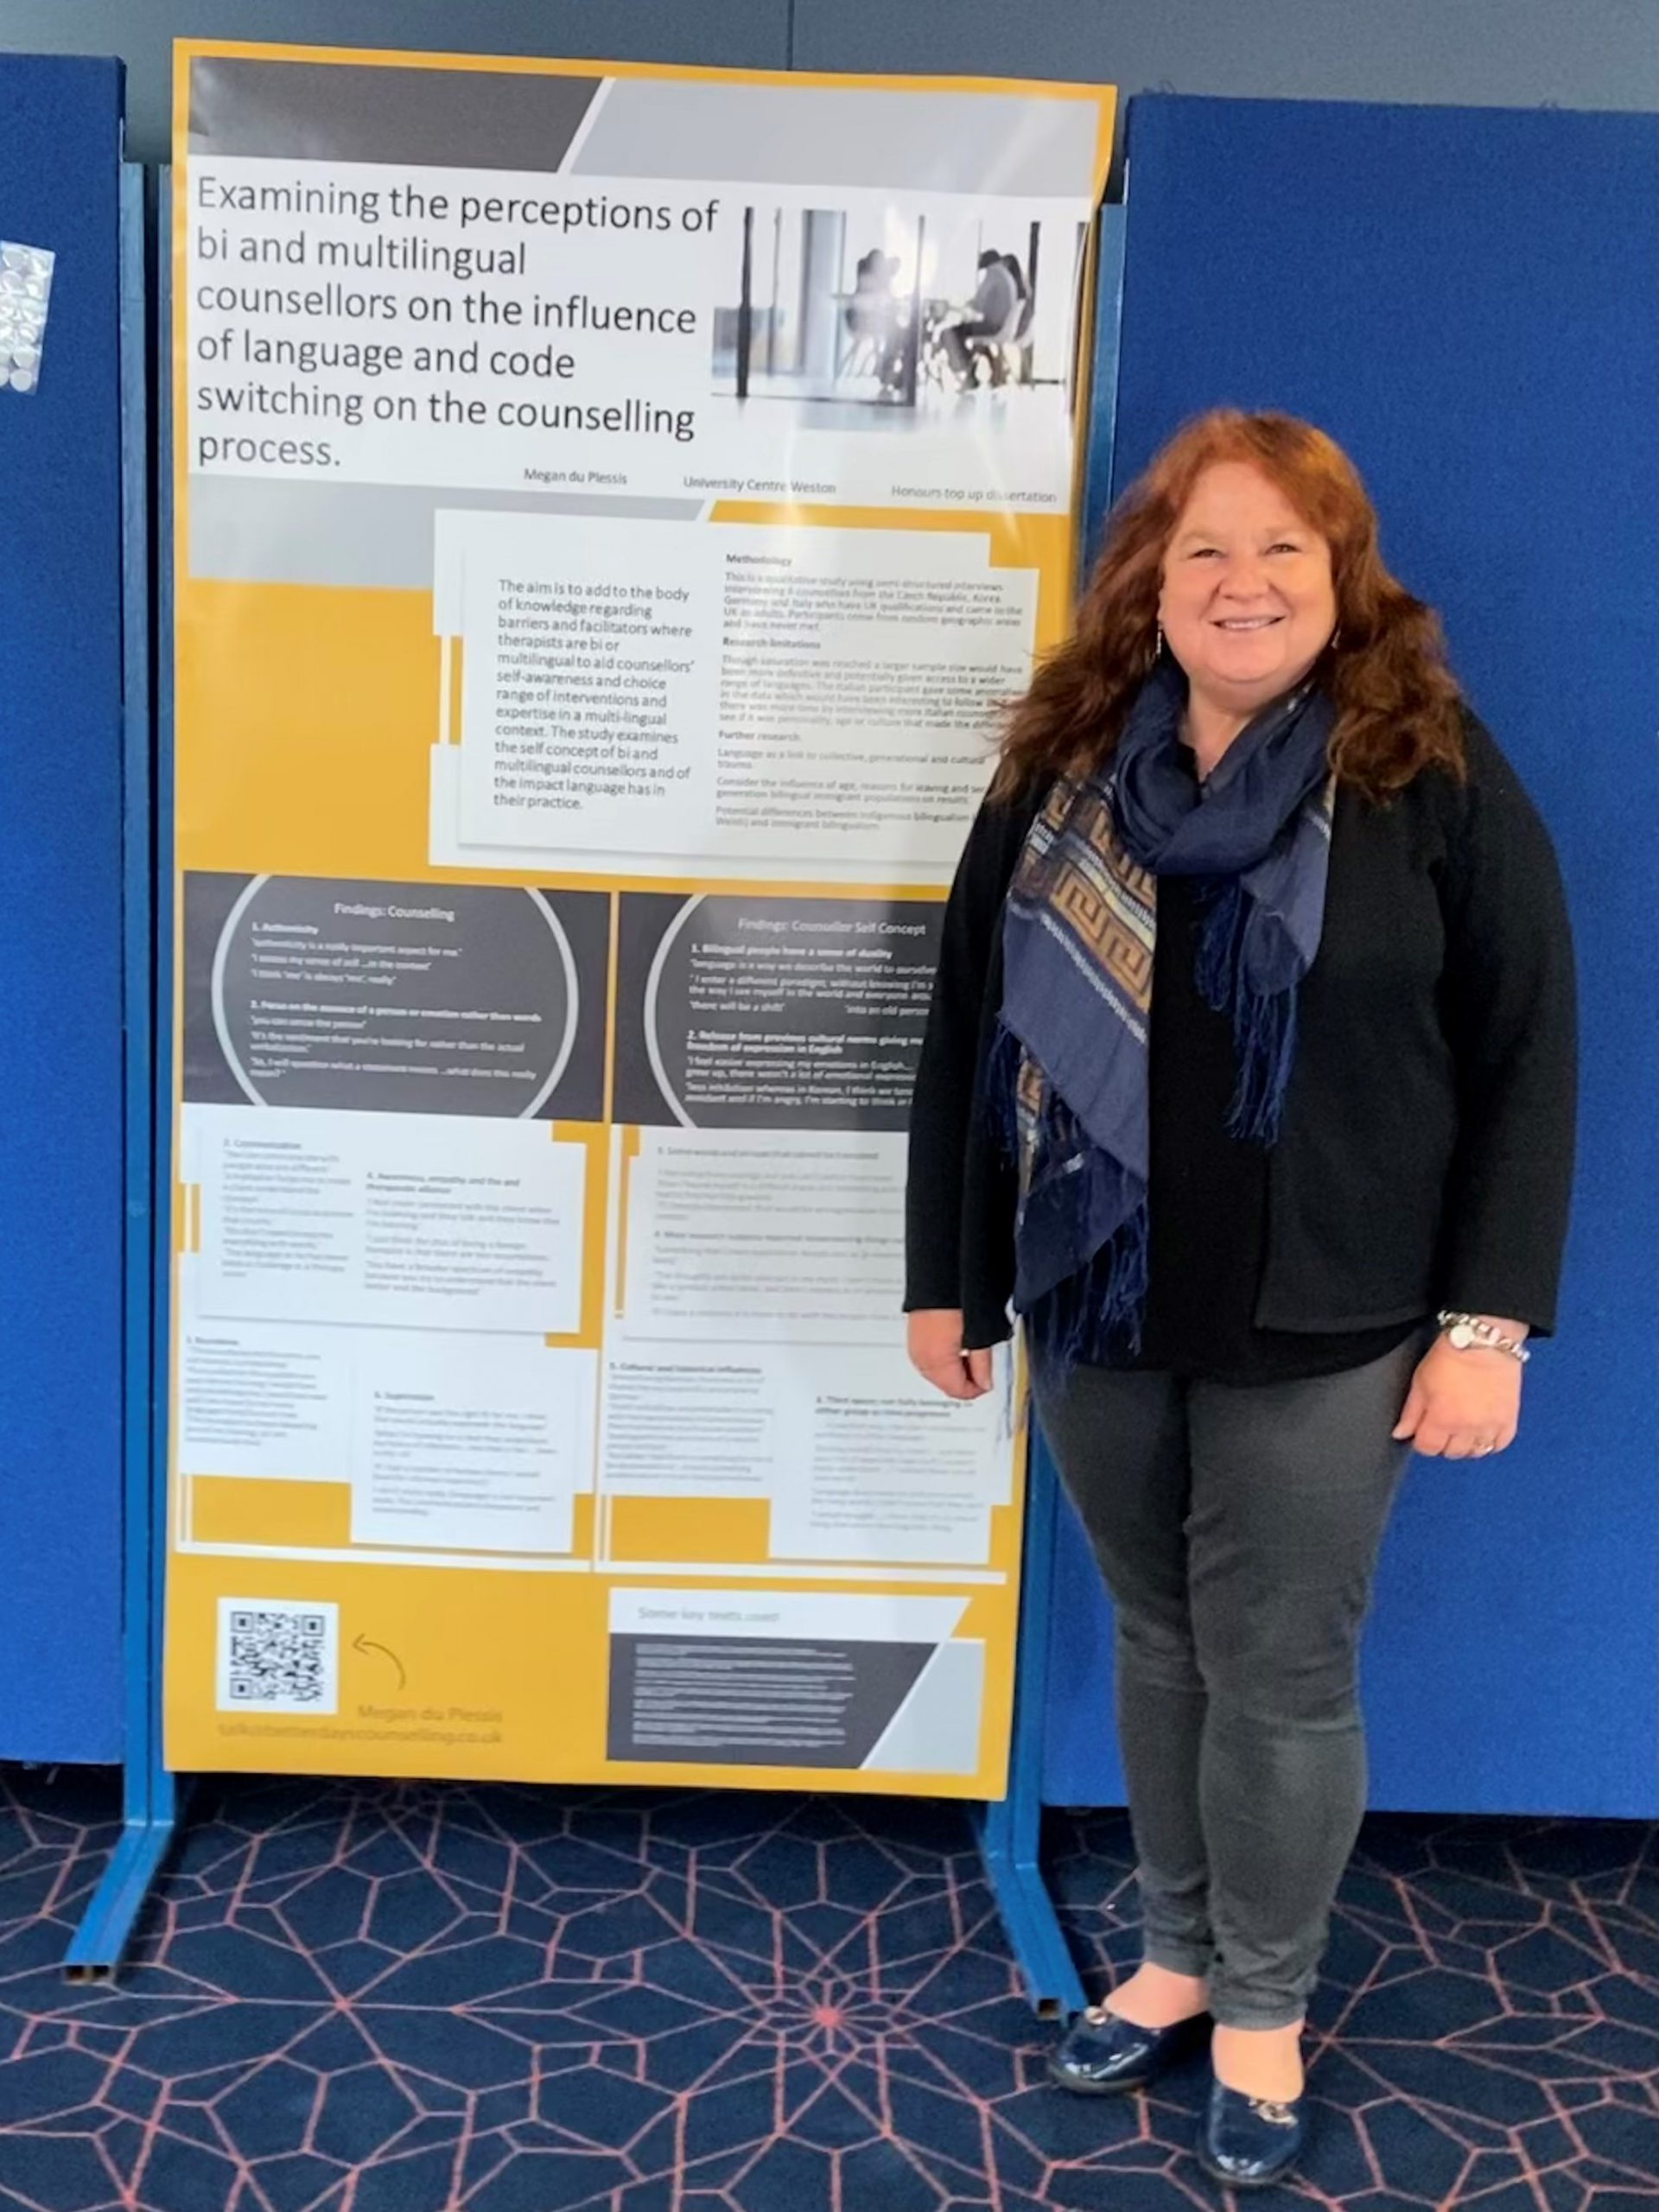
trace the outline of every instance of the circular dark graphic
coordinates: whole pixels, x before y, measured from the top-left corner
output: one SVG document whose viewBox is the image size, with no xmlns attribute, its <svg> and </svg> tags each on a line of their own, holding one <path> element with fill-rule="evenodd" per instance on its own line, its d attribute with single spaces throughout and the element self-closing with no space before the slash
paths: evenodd
<svg viewBox="0 0 1659 2212">
<path fill-rule="evenodd" d="M 696 1128 L 901 1130 L 906 1126 L 937 957 L 939 912 L 936 903 L 750 897 L 722 894 L 693 896 L 666 921 L 652 959 L 644 989 L 643 1039 L 656 1090 L 674 1121 Z"/>
<path fill-rule="evenodd" d="M 560 1080 L 575 1040 L 578 1006 L 576 968 L 563 927 L 540 893 L 512 889 L 257 877 L 238 899 L 219 938 L 211 979 L 214 1030 L 230 1070 L 245 1096 L 260 1105 L 532 1117 Z"/>
</svg>

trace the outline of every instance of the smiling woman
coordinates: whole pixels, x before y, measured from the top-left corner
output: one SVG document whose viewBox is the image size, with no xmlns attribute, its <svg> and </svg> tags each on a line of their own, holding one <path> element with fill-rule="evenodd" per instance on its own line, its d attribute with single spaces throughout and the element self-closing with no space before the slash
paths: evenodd
<svg viewBox="0 0 1659 2212">
<path fill-rule="evenodd" d="M 1260 707 L 1301 681 L 1330 643 L 1337 624 L 1330 546 L 1273 480 L 1248 461 L 1212 463 L 1200 476 L 1178 523 L 1164 565 L 1158 617 L 1171 652 L 1187 674 L 1190 690 L 1187 734 L 1205 777 Z"/>
<path fill-rule="evenodd" d="M 1288 2169 L 1301 2143 L 1300 2029 L 1365 1796 L 1355 1656 L 1378 1545 L 1409 1451 L 1468 1459 L 1505 1448 L 1518 1423 L 1525 1337 L 1552 1328 L 1572 1164 L 1574 1063 L 1572 954 L 1555 860 L 1538 816 L 1446 668 L 1437 618 L 1383 567 L 1375 514 L 1353 465 L 1322 432 L 1287 416 L 1221 411 L 1179 431 L 1115 511 L 1074 630 L 1010 712 L 997 773 L 953 885 L 912 1106 L 906 1248 L 912 1359 L 946 1395 L 971 1398 L 988 1385 L 989 1347 L 1023 1323 L 1039 1414 L 1115 1600 L 1119 1735 L 1140 1860 L 1145 1963 L 1069 2032 L 1052 2063 L 1064 2087 L 1096 2093 L 1143 2084 L 1200 2024 L 1212 2024 L 1215 2088 L 1199 2156 L 1226 2183 L 1264 2183 Z"/>
<path fill-rule="evenodd" d="M 993 795 L 1006 799 L 1057 773 L 1087 771 L 1114 742 L 1128 703 L 1169 645 L 1178 666 L 1197 677 L 1197 716 L 1288 690 L 1300 676 L 1315 671 L 1335 710 L 1331 760 L 1345 783 L 1379 799 L 1433 766 L 1460 776 L 1465 750 L 1459 688 L 1446 665 L 1439 619 L 1393 577 L 1380 557 L 1376 518 L 1354 465 L 1329 436 L 1287 416 L 1218 410 L 1185 426 L 1120 501 L 1070 638 L 1045 664 L 1009 721 Z M 1235 650 L 1205 619 L 1220 614 L 1271 632 L 1268 645 Z"/>
</svg>

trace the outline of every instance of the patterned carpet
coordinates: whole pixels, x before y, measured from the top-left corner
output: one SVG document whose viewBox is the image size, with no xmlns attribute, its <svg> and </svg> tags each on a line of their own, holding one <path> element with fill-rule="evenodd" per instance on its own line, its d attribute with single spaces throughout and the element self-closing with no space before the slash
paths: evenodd
<svg viewBox="0 0 1659 2212">
<path fill-rule="evenodd" d="M 1025 2008 L 961 1810 L 889 1801 L 236 1781 L 204 1789 L 131 1964 L 116 1987 L 65 1984 L 57 1962 L 114 1834 L 109 1775 L 0 1771 L 0 2208 L 14 2212 L 1177 2212 L 1217 2200 L 1185 2152 L 1205 2082 L 1199 2061 L 1147 2100 L 1083 2102 L 1044 2085 L 1045 2029 Z M 1376 1819 L 1349 1875 L 1311 2043 L 1318 2139 L 1295 2196 L 1347 2212 L 1476 2206 L 1500 2212 L 1655 2212 L 1659 2188 L 1659 1861 L 1649 1831 L 1618 1825 Z M 1093 1986 L 1134 1955 L 1133 1896 L 1122 1815 L 1054 1818 L 1052 1875 Z"/>
</svg>

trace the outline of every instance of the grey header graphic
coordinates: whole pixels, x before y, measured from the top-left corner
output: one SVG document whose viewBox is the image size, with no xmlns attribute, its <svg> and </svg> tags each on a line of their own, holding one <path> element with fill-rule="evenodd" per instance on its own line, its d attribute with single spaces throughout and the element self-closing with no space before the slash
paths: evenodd
<svg viewBox="0 0 1659 2212">
<path fill-rule="evenodd" d="M 576 175 L 679 179 L 709 177 L 711 148 L 721 149 L 721 174 L 732 183 L 805 184 L 1016 197 L 1087 197 L 1091 192 L 1099 110 L 1095 101 L 962 91 L 688 82 L 631 78 L 615 79 L 571 166 Z"/>
<path fill-rule="evenodd" d="M 464 66 L 423 68 L 349 63 L 289 62 L 229 57 L 197 57 L 191 63 L 188 151 L 193 157 L 214 155 L 544 172 L 556 171 L 603 79 L 550 73 L 482 70 Z"/>
<path fill-rule="evenodd" d="M 889 191 L 1074 198 L 1092 193 L 1098 110 L 1094 100 L 968 91 L 736 83 L 624 76 L 610 79 L 474 68 L 461 60 L 440 67 L 200 57 L 192 61 L 189 152 L 551 173 L 558 170 L 591 107 L 594 119 L 569 171 L 569 176 L 709 181 L 716 149 L 720 176 L 730 183 L 879 187 Z"/>
<path fill-rule="evenodd" d="M 190 874 L 185 886 L 184 1096 L 191 1102 L 544 1119 L 597 1120 L 602 1106 L 608 902 L 601 894 L 428 883 Z"/>
</svg>

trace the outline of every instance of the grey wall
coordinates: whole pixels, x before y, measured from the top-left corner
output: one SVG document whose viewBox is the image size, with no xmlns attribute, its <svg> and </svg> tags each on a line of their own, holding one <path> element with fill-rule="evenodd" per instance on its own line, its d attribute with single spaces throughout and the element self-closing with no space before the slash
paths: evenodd
<svg viewBox="0 0 1659 2212">
<path fill-rule="evenodd" d="M 1126 94 L 1146 88 L 1220 95 L 1647 110 L 1659 103 L 1659 0 L 0 0 L 0 48 L 122 55 L 129 67 L 129 149 L 137 159 L 162 159 L 168 143 L 169 41 L 179 35 L 765 67 L 1031 76 L 1116 82 Z"/>
</svg>

